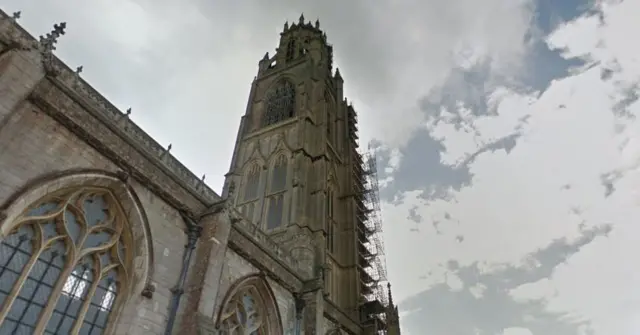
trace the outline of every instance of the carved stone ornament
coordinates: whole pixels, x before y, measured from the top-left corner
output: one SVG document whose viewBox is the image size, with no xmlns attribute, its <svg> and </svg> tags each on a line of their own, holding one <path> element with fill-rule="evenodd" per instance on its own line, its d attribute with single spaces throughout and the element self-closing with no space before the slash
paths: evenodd
<svg viewBox="0 0 640 335">
<path fill-rule="evenodd" d="M 141 293 L 142 296 L 149 299 L 152 299 L 155 291 L 155 285 L 149 282 L 147 282 Z"/>
</svg>

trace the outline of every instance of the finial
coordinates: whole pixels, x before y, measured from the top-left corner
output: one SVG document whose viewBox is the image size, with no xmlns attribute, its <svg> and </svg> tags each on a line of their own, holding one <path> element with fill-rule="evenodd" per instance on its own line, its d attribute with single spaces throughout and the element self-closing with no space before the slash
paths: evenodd
<svg viewBox="0 0 640 335">
<path fill-rule="evenodd" d="M 83 68 L 82 64 L 81 66 L 78 66 L 75 71 L 75 72 L 78 76 L 81 72 L 82 74 Z"/>
<path fill-rule="evenodd" d="M 302 12 L 301 15 L 299 19 L 299 23 L 300 25 L 304 25 L 304 15 Z"/>
<path fill-rule="evenodd" d="M 342 78 L 338 67 L 336 67 L 336 69 L 334 77 L 337 78 Z"/>
<path fill-rule="evenodd" d="M 45 52 L 50 52 L 55 50 L 55 44 L 59 41 L 57 41 L 60 36 L 65 34 L 66 22 L 63 22 L 59 24 L 54 24 L 54 29 L 49 33 L 44 36 L 40 36 L 40 42 L 43 47 Z"/>
<path fill-rule="evenodd" d="M 287 20 L 284 25 L 284 31 L 287 31 L 289 29 L 289 25 Z"/>
<path fill-rule="evenodd" d="M 389 306 L 392 307 L 394 306 L 393 301 L 391 290 L 391 285 L 389 281 L 387 285 L 388 291 L 388 298 Z"/>
<path fill-rule="evenodd" d="M 319 20 L 318 18 L 315 22 L 315 27 L 316 29 L 320 29 L 320 25 Z"/>
<path fill-rule="evenodd" d="M 163 159 L 170 151 L 172 147 L 172 146 L 171 142 L 164 151 L 160 154 L 160 158 Z"/>
<path fill-rule="evenodd" d="M 14 21 L 20 19 L 21 15 L 21 11 L 17 11 L 12 14 L 12 18 Z"/>
<path fill-rule="evenodd" d="M 201 182 L 204 182 L 206 177 L 206 174 L 203 174 L 201 178 Z"/>
<path fill-rule="evenodd" d="M 263 60 L 268 60 L 269 58 L 269 52 L 266 52 L 263 58 Z"/>
<path fill-rule="evenodd" d="M 125 115 L 128 116 L 131 114 L 132 110 L 132 108 L 130 107 L 126 110 Z"/>
</svg>

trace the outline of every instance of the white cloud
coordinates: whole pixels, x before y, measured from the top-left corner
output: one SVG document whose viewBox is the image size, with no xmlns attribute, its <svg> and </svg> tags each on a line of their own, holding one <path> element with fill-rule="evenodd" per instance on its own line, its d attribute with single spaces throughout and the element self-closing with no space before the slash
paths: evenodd
<svg viewBox="0 0 640 335">
<path fill-rule="evenodd" d="M 379 137 L 394 155 L 387 172 L 396 172 L 404 159 L 399 150 L 417 129 L 428 128 L 433 136 L 443 141 L 442 162 L 459 166 L 486 145 L 515 132 L 523 134 L 511 153 L 484 151 L 470 165 L 474 185 L 451 194 L 451 199 L 431 201 L 421 200 L 419 191 L 405 192 L 402 205 L 383 204 L 390 273 L 398 301 L 438 283 L 447 282 L 454 289 L 465 289 L 442 263 L 454 258 L 462 265 L 481 262 L 483 271 L 492 272 L 511 264 L 537 266 L 522 260 L 525 255 L 559 237 L 575 238 L 580 232 L 580 225 L 615 224 L 609 240 L 599 239 L 573 258 L 550 279 L 513 292 L 520 299 L 547 297 L 551 309 L 570 312 L 593 321 L 598 334 L 633 335 L 636 292 L 632 283 L 639 275 L 622 258 L 634 249 L 633 238 L 639 233 L 631 223 L 639 219 L 640 153 L 640 123 L 628 115 L 639 116 L 638 103 L 627 108 L 626 114 L 610 112 L 640 80 L 640 47 L 628 35 L 638 30 L 639 1 L 599 1 L 605 17 L 590 16 L 562 26 L 547 40 L 550 45 L 564 50 L 565 57 L 579 56 L 592 62 L 593 68 L 554 83 L 544 92 L 521 94 L 510 88 L 498 87 L 487 97 L 496 114 L 478 118 L 462 107 L 449 113 L 463 116 L 463 127 L 453 127 L 446 115 L 437 122 L 428 122 L 415 101 L 447 77 L 453 68 L 467 68 L 490 59 L 492 75 L 510 76 L 520 72 L 529 47 L 524 37 L 532 32 L 533 0 L 471 0 L 429 1 L 419 5 L 409 0 L 390 1 L 371 6 L 369 1 L 330 1 L 216 2 L 215 9 L 206 1 L 183 2 L 135 0 L 102 1 L 1 0 L 4 11 L 23 10 L 21 22 L 35 35 L 48 32 L 52 24 L 66 19 L 69 32 L 60 40 L 58 54 L 72 66 L 85 65 L 83 76 L 121 108 L 133 107 L 133 119 L 164 145 L 173 143 L 174 153 L 197 174 L 208 173 L 207 181 L 218 190 L 228 165 L 240 115 L 244 112 L 250 83 L 255 74 L 257 62 L 266 51 L 273 52 L 283 22 L 304 11 L 310 20 L 319 16 L 335 48 L 336 60 L 346 81 L 346 90 L 360 114 L 362 142 Z M 409 211 L 417 206 L 426 226 L 417 234 L 404 225 Z M 606 199 L 600 175 L 607 174 L 617 190 Z M 487 288 L 480 285 L 467 288 L 477 297 Z M 610 81 L 600 80 L 605 69 L 613 71 Z M 605 275 L 605 270 L 622 278 Z"/>
<path fill-rule="evenodd" d="M 593 68 L 555 82 L 541 95 L 522 95 L 503 88 L 493 93 L 492 99 L 498 114 L 466 120 L 469 127 L 458 127 L 442 122 L 430 124 L 433 134 L 443 141 L 446 151 L 442 158 L 446 164 L 458 165 L 488 143 L 517 131 L 523 135 L 509 155 L 502 151 L 481 153 L 470 166 L 474 185 L 451 194 L 453 199 L 428 201 L 419 199 L 416 192 L 408 192 L 402 205 L 385 207 L 386 221 L 398 222 L 406 209 L 418 205 L 427 225 L 436 218 L 441 221 L 438 232 L 422 230 L 419 236 L 405 232 L 393 232 L 389 250 L 399 250 L 398 241 L 420 240 L 409 252 L 424 255 L 420 265 L 422 271 L 441 268 L 444 262 L 453 258 L 462 264 L 485 263 L 489 271 L 496 271 L 495 263 L 534 267 L 539 265 L 527 262 L 526 255 L 558 238 L 576 238 L 584 227 L 611 223 L 614 231 L 606 238 L 597 239 L 557 269 L 552 278 L 519 288 L 512 293 L 520 299 L 547 298 L 550 311 L 569 313 L 578 320 L 590 321 L 595 334 L 635 335 L 640 330 L 640 292 L 637 288 L 640 272 L 631 262 L 636 251 L 639 230 L 634 223 L 640 218 L 638 191 L 640 187 L 640 121 L 640 101 L 629 105 L 624 113 L 614 110 L 640 82 L 640 47 L 625 37 L 630 31 L 639 31 L 640 25 L 632 13 L 640 13 L 640 1 L 626 1 L 615 4 L 602 2 L 603 23 L 595 14 L 562 26 L 548 39 L 551 45 L 563 49 L 566 56 L 580 56 L 592 62 Z M 408 290 L 403 295 L 409 295 L 420 286 L 414 278 L 398 278 Z M 607 198 L 602 180 L 607 173 L 616 191 Z M 391 265 L 407 258 L 409 249 L 390 256 Z M 527 330 L 505 330 L 505 334 L 532 334 Z M 607 69 L 613 71 L 611 80 L 600 78 Z M 454 237 L 463 234 L 464 242 L 459 244 Z M 450 219 L 444 219 L 445 212 L 452 214 Z M 440 275 L 434 281 L 444 282 Z"/>
</svg>

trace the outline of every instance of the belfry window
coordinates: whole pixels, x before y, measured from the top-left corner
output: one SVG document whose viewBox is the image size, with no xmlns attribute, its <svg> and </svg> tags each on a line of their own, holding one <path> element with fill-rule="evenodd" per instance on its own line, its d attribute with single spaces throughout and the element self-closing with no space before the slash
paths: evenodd
<svg viewBox="0 0 640 335">
<path fill-rule="evenodd" d="M 118 301 L 118 292 L 126 291 L 128 283 L 125 273 L 130 258 L 123 242 L 131 240 L 123 214 L 112 195 L 103 189 L 77 189 L 52 196 L 28 209 L 19 219 L 10 234 L 0 242 L 0 334 L 103 334 L 114 316 L 112 312 Z"/>
<path fill-rule="evenodd" d="M 263 126 L 267 126 L 278 123 L 287 119 L 292 118 L 295 114 L 295 88 L 290 82 L 284 81 L 268 93 L 266 97 L 266 108 L 263 120 Z"/>
<path fill-rule="evenodd" d="M 287 62 L 291 61 L 295 58 L 296 44 L 295 40 L 293 39 L 288 42 L 286 52 L 286 60 Z"/>
</svg>

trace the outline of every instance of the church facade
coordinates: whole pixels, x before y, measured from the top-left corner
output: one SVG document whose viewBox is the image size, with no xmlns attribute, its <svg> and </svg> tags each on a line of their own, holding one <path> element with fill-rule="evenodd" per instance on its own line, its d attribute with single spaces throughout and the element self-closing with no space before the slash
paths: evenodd
<svg viewBox="0 0 640 335">
<path fill-rule="evenodd" d="M 0 11 L 0 334 L 225 334 L 268 335 L 291 334 L 400 334 L 398 313 L 386 281 L 382 243 L 376 239 L 380 225 L 371 219 L 376 190 L 371 188 L 371 162 L 358 153 L 356 112 L 343 95 L 343 78 L 332 67 L 332 48 L 319 26 L 303 20 L 284 27 L 276 53 L 260 59 L 221 194 L 215 192 L 171 155 L 170 146 L 164 148 L 129 119 L 130 110 L 120 111 L 81 78 L 82 67 L 72 69 L 52 54 L 67 26 L 62 22 L 37 40 L 18 25 L 20 13 L 8 14 Z"/>
</svg>

